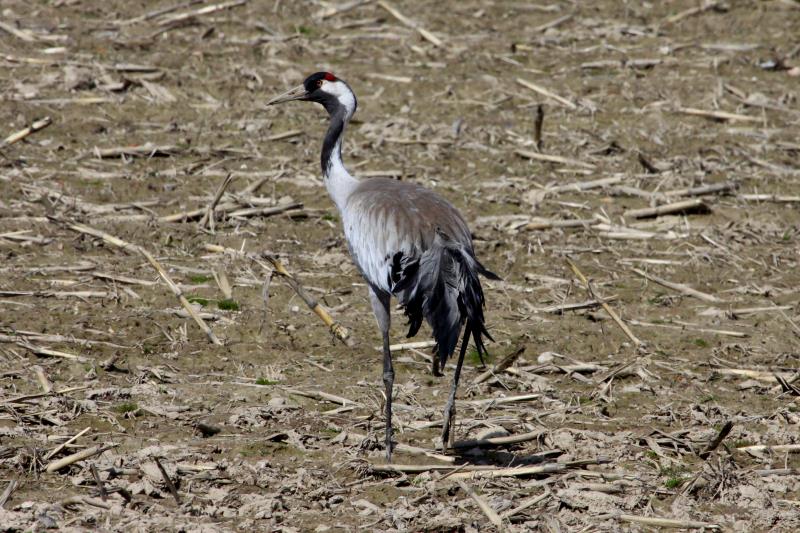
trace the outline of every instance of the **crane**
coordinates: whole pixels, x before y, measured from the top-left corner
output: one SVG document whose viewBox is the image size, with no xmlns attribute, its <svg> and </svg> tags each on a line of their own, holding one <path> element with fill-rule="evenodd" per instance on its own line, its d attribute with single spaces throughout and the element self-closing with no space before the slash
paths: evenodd
<svg viewBox="0 0 800 533">
<path fill-rule="evenodd" d="M 482 360 L 486 352 L 483 337 L 493 340 L 487 330 L 484 319 L 484 295 L 478 275 L 497 280 L 501 278 L 485 268 L 476 258 L 469 229 L 459 211 L 443 197 L 419 185 L 387 178 L 357 179 L 346 170 L 341 155 L 344 130 L 357 108 L 357 99 L 348 84 L 330 72 L 317 72 L 306 78 L 302 84 L 270 100 L 267 106 L 297 100 L 320 103 L 329 114 L 330 123 L 322 145 L 321 168 L 327 190 L 340 213 L 349 250 L 355 264 L 368 284 L 370 300 L 383 340 L 383 380 L 385 388 L 385 445 L 387 460 L 391 461 L 393 445 L 392 398 L 394 375 L 389 338 L 391 297 L 396 296 L 409 322 L 408 338 L 416 335 L 424 319 L 431 327 L 436 345 L 432 370 L 436 376 L 454 352 L 463 326 L 463 337 L 443 420 L 442 449 L 445 453 L 450 446 L 455 415 L 455 399 L 459 378 L 468 344 L 471 337 Z"/>
</svg>

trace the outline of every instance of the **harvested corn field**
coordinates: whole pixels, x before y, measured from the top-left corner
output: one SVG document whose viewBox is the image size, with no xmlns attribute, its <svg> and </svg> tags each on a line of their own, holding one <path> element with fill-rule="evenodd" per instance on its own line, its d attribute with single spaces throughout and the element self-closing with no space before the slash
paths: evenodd
<svg viewBox="0 0 800 533">
<path fill-rule="evenodd" d="M 737 531 L 800 530 L 800 246 L 800 2 L 789 0 L 632 2 L 334 1 L 5 1 L 0 5 L 0 254 L 0 530 L 129 531 L 650 531 L 670 528 Z M 477 256 L 504 280 L 484 282 L 491 355 L 485 366 L 470 348 L 459 390 L 454 448 L 443 455 L 438 439 L 453 365 L 432 376 L 429 329 L 408 340 L 401 310 L 393 311 L 396 448 L 392 464 L 385 462 L 380 340 L 364 282 L 349 257 L 339 215 L 319 176 L 319 152 L 328 117 L 318 105 L 265 106 L 268 99 L 324 69 L 346 80 L 358 95 L 359 109 L 347 131 L 342 158 L 358 178 L 390 177 L 431 187 L 459 207 L 473 231 Z"/>
</svg>

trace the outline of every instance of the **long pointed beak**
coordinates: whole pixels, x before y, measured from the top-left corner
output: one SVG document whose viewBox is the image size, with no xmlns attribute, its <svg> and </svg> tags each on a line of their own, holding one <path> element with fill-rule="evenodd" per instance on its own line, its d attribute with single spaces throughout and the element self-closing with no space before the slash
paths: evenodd
<svg viewBox="0 0 800 533">
<path fill-rule="evenodd" d="M 305 99 L 308 95 L 308 93 L 303 85 L 300 85 L 282 94 L 275 97 L 268 101 L 266 105 L 273 105 L 295 100 L 301 100 Z"/>
</svg>

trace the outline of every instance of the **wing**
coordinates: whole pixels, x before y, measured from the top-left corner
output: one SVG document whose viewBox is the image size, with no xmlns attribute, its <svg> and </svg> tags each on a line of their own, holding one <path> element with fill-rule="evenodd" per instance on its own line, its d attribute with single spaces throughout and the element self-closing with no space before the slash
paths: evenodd
<svg viewBox="0 0 800 533">
<path fill-rule="evenodd" d="M 416 185 L 395 180 L 374 178 L 361 182 L 348 199 L 343 217 L 344 229 L 352 257 L 363 276 L 372 286 L 385 292 L 394 292 L 393 287 L 399 280 L 400 274 L 407 266 L 419 261 L 423 253 L 431 247 L 438 232 L 444 233 L 452 240 L 472 251 L 472 243 L 469 230 L 464 220 L 452 204 L 434 192 Z"/>
</svg>

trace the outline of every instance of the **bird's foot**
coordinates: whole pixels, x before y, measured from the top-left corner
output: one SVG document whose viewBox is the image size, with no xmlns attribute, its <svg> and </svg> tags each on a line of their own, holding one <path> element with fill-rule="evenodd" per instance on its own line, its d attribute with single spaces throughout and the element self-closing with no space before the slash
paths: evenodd
<svg viewBox="0 0 800 533">
<path fill-rule="evenodd" d="M 431 367 L 431 371 L 433 376 L 438 377 L 444 376 L 440 369 L 440 364 L 438 352 L 438 348 L 434 347 Z"/>
<path fill-rule="evenodd" d="M 441 445 L 442 453 L 446 453 L 453 445 L 453 435 L 452 430 L 455 423 L 455 407 L 452 405 L 448 405 L 445 410 L 444 415 L 444 420 L 441 439 L 442 443 Z"/>
<path fill-rule="evenodd" d="M 393 436 L 393 428 L 392 424 L 387 424 L 385 431 L 385 444 L 386 458 L 388 463 L 392 463 L 392 456 L 394 447 Z"/>
</svg>

